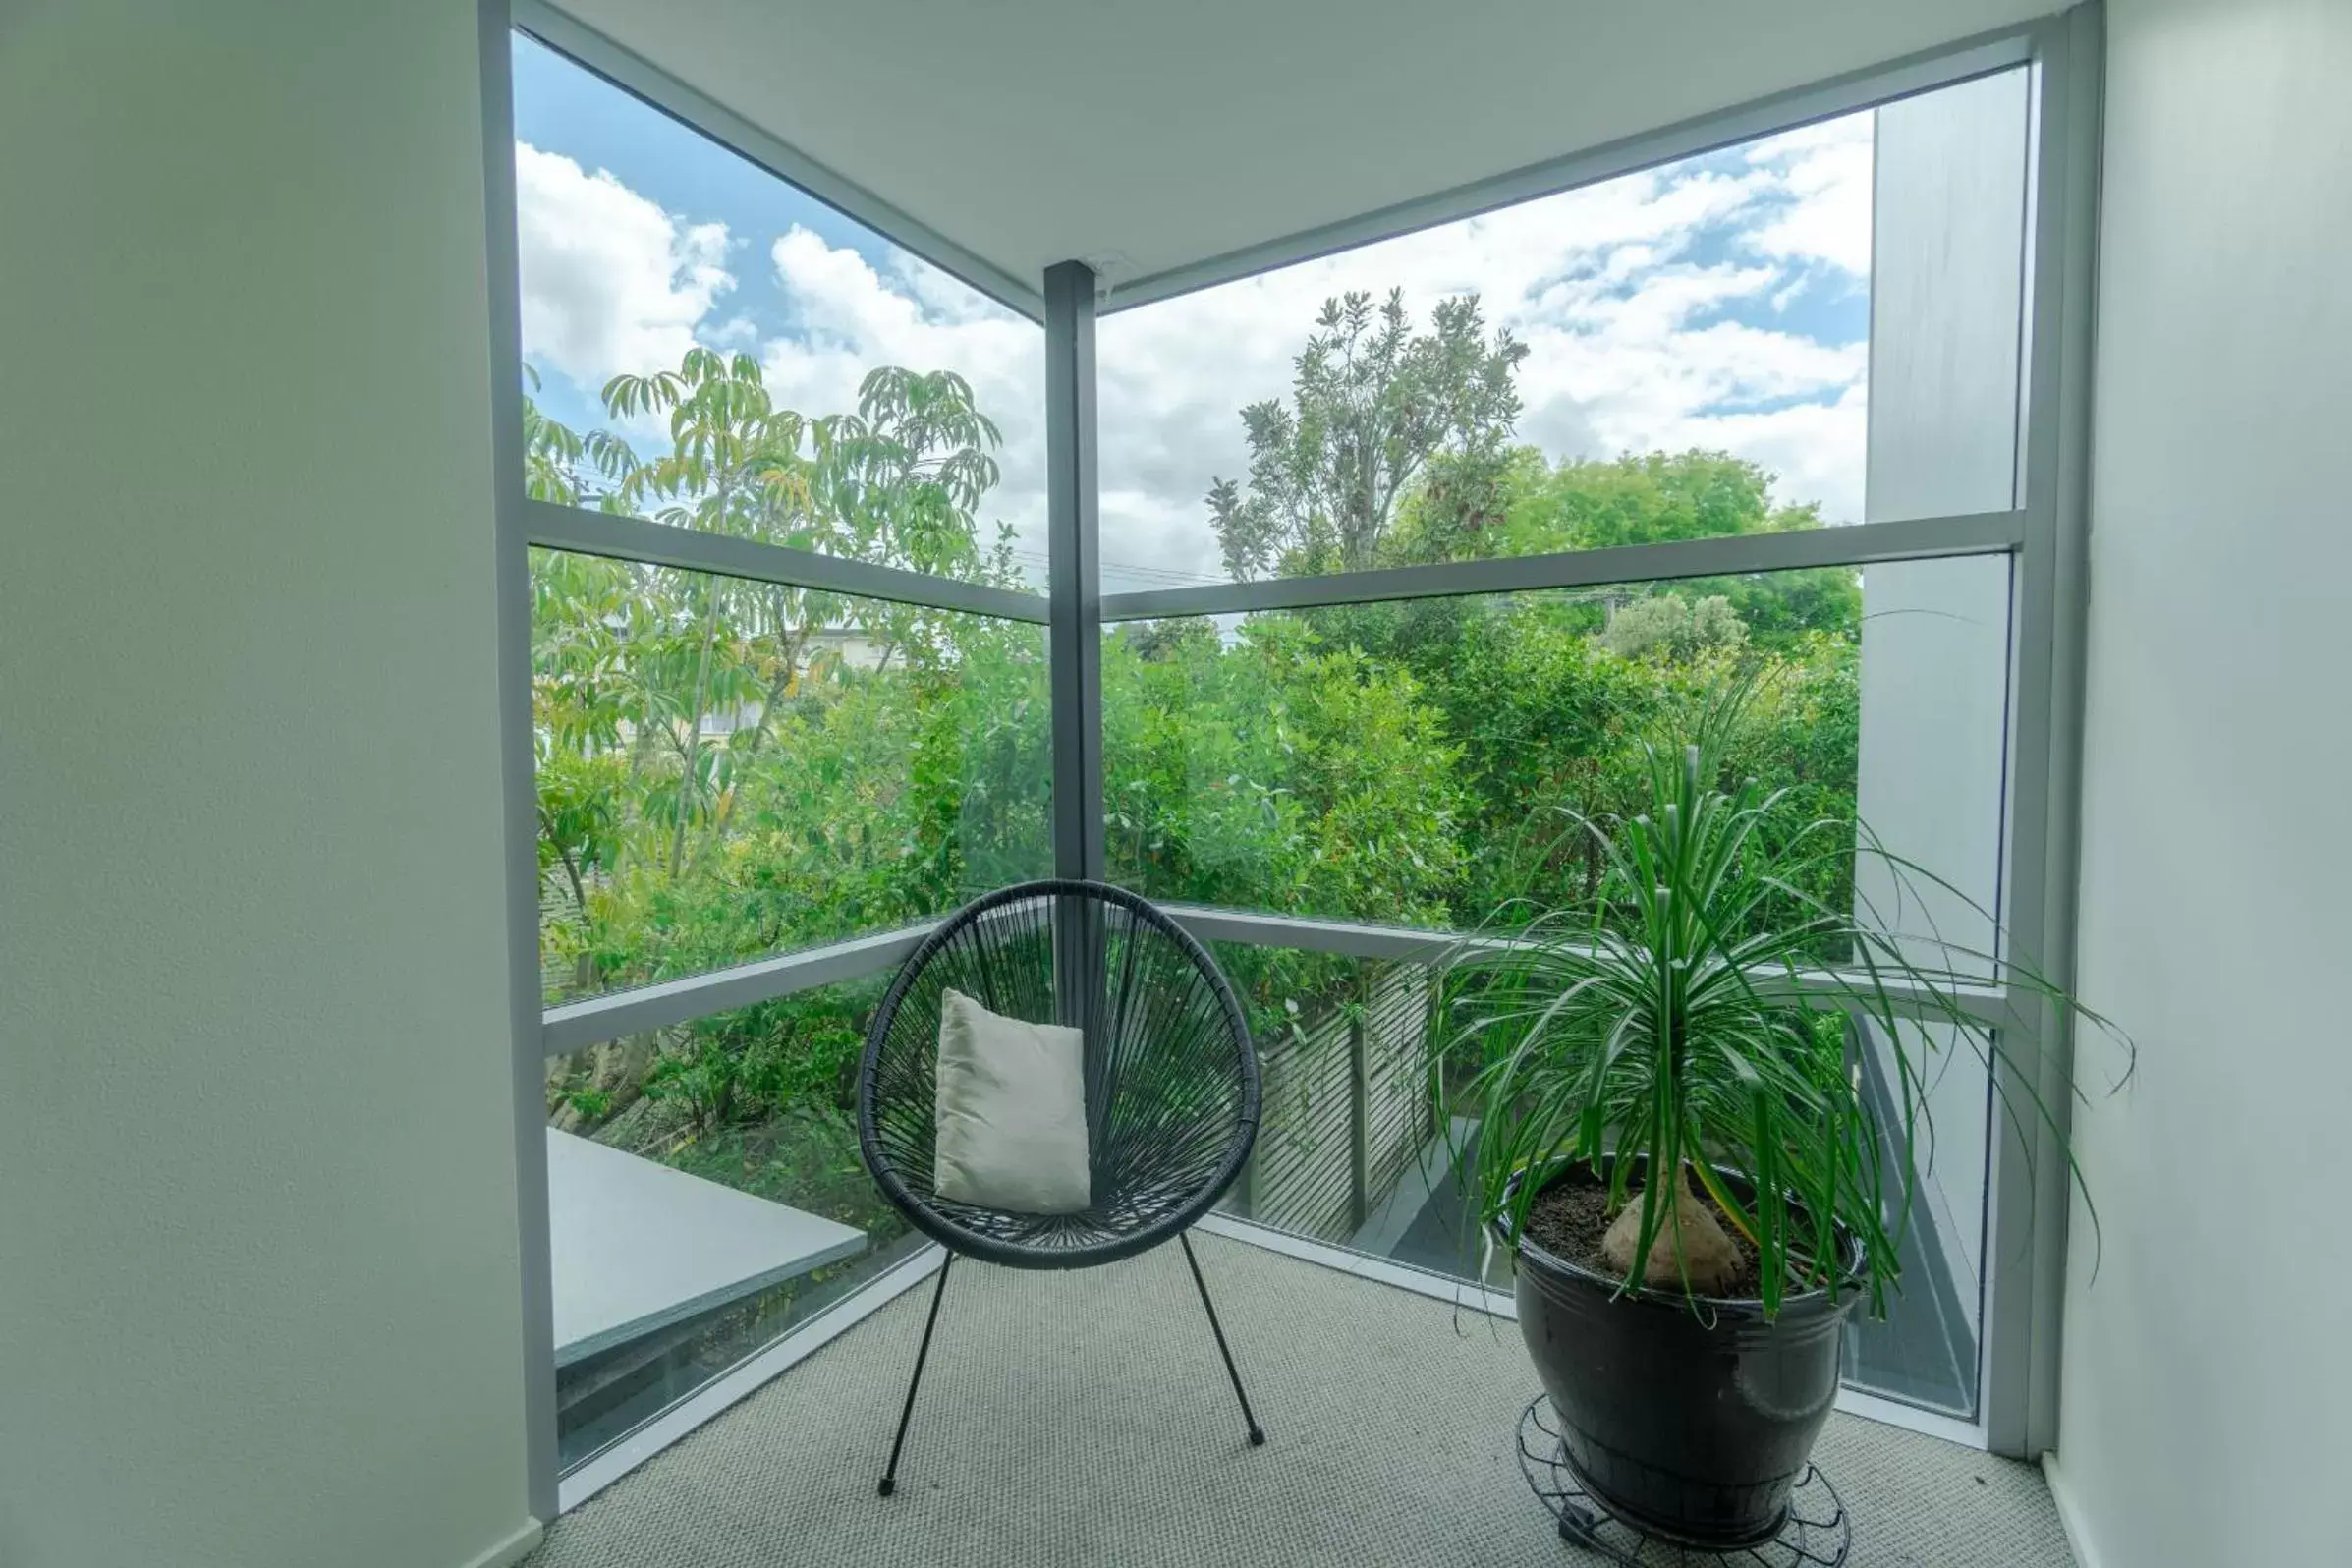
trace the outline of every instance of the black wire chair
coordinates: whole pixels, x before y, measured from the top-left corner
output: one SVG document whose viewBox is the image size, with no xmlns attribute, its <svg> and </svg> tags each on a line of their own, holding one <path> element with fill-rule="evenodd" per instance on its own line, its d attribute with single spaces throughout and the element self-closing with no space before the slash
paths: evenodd
<svg viewBox="0 0 2352 1568">
<path fill-rule="evenodd" d="M 1264 1443 L 1186 1233 L 1232 1183 L 1249 1155 L 1260 1117 L 1260 1078 L 1245 1015 L 1228 982 L 1200 943 L 1145 899 L 1122 889 L 1090 881 L 1057 879 L 1027 882 L 985 895 L 949 918 L 924 941 L 897 975 L 870 1025 L 858 1082 L 861 1156 L 884 1195 L 917 1228 L 946 1248 L 880 1491 L 889 1496 L 951 1265 L 960 1255 L 1015 1267 L 1060 1269 L 1097 1264 L 1136 1255 L 1173 1237 L 1180 1240 L 1255 1446 Z M 1082 1212 L 1046 1215 L 1005 1212 L 944 1200 L 934 1193 L 935 1070 L 943 992 L 952 987 L 1002 1016 L 1082 1028 L 1092 1204 Z"/>
</svg>

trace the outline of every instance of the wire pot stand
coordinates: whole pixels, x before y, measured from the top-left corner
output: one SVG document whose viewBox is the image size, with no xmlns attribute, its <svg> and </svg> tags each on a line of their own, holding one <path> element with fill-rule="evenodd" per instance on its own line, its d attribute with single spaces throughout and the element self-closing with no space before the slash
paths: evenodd
<svg viewBox="0 0 2352 1568">
<path fill-rule="evenodd" d="M 1841 1568 L 1851 1549 L 1851 1524 L 1841 1499 L 1822 1471 L 1810 1465 L 1792 1491 L 1787 1518 L 1776 1536 L 1755 1545 L 1722 1549 L 1687 1545 L 1615 1517 L 1584 1486 L 1565 1460 L 1560 1431 L 1547 1396 L 1539 1395 L 1525 1410 L 1518 1428 L 1519 1463 L 1532 1490 L 1557 1521 L 1561 1538 L 1625 1568 Z"/>
</svg>

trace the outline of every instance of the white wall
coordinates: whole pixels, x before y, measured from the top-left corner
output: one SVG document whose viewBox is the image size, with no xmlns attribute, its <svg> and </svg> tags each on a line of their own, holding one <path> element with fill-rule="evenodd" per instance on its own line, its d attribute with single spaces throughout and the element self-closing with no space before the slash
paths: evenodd
<svg viewBox="0 0 2352 1568">
<path fill-rule="evenodd" d="M 18 1568 L 364 1565 L 455 1568 L 528 1533 L 493 628 L 491 489 L 477 38 L 472 0 L 375 5 L 10 0 L 0 19 L 0 1562 Z"/>
<path fill-rule="evenodd" d="M 2352 1562 L 2352 1337 L 2344 1322 L 2352 1282 L 2342 1162 L 2352 1140 L 2352 1036 L 2342 981 L 2352 945 L 2352 848 L 2344 787 L 2352 772 L 2352 499 L 2342 472 L 2352 433 L 2352 7 L 2339 0 L 2113 0 L 2109 18 L 2097 389 L 2079 984 L 2089 1002 L 2112 1010 L 2141 1046 L 2136 1081 L 2077 1115 L 2080 1151 L 2106 1232 L 2096 1282 L 2090 1230 L 2078 1207 L 2072 1235 L 2056 1484 L 2093 1568 Z M 2105 1058 L 2091 1044 L 2080 1062 L 2096 1087 Z"/>
</svg>

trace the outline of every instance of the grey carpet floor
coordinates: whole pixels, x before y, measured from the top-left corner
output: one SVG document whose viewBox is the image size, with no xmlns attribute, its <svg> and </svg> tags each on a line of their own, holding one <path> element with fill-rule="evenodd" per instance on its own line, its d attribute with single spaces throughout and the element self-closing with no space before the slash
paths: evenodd
<svg viewBox="0 0 2352 1568">
<path fill-rule="evenodd" d="M 936 1568 L 1257 1568 L 1260 1565 L 1590 1565 L 1599 1560 L 1562 1543 L 1516 1464 L 1515 1423 L 1537 1386 L 1514 1324 L 1222 1238 L 1195 1239 L 1269 1443 L 1251 1449 L 1178 1248 L 1081 1274 L 1035 1274 L 959 1261 L 952 1275 L 894 1498 L 874 1495 L 930 1289 L 926 1282 L 558 1522 L 532 1562 L 537 1568 L 750 1568 L 783 1564 Z M 1876 1568 L 2064 1568 L 2072 1560 L 2038 1471 L 1876 1424 L 1837 1416 L 1816 1453 L 1856 1516 L 1853 1563 Z"/>
</svg>

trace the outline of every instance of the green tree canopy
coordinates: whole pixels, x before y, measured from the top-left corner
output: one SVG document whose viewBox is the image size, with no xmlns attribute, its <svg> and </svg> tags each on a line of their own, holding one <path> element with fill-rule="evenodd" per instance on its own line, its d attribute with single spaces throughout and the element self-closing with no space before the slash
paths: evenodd
<svg viewBox="0 0 2352 1568">
<path fill-rule="evenodd" d="M 1633 599 L 1610 616 L 1599 637 L 1600 644 L 1619 657 L 1688 660 L 1708 651 L 1737 653 L 1746 643 L 1746 628 L 1726 598 L 1716 594 L 1696 599 L 1669 593 Z"/>
<path fill-rule="evenodd" d="M 1468 457 L 1491 453 L 1507 438 L 1521 409 L 1514 376 L 1528 350 L 1505 329 L 1486 336 L 1475 293 L 1438 302 L 1428 334 L 1417 334 L 1398 288 L 1375 308 L 1370 294 L 1356 291 L 1326 302 L 1296 363 L 1292 401 L 1264 400 L 1241 410 L 1252 460 L 1247 493 L 1232 479 L 1215 477 L 1206 498 L 1227 570 L 1238 580 L 1372 567 L 1399 501 L 1429 460 L 1442 453 Z"/>
<path fill-rule="evenodd" d="M 591 988 L 690 972 L 946 908 L 982 876 L 992 884 L 1038 868 L 1025 852 L 1044 842 L 1041 680 L 1041 650 L 1035 629 L 780 585 L 545 551 L 533 558 L 533 665 L 542 864 L 568 916 L 550 927 L 548 945 Z M 579 436 L 525 400 L 531 493 L 547 499 L 649 515 L 670 525 L 1011 586 L 1019 581 L 1004 544 L 982 551 L 977 512 L 996 480 L 995 431 L 959 376 L 883 367 L 865 378 L 856 412 L 812 417 L 773 405 L 756 360 L 694 348 L 676 370 L 613 378 L 603 396 L 613 419 L 664 417 L 669 448 L 644 458 L 607 431 Z"/>
</svg>

